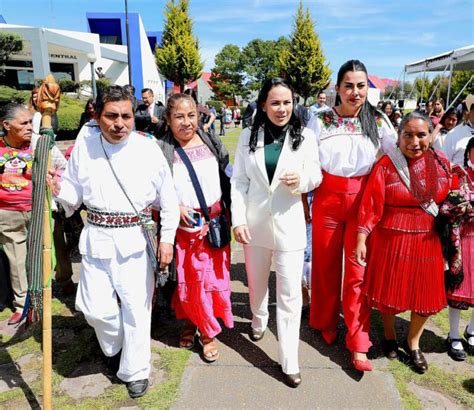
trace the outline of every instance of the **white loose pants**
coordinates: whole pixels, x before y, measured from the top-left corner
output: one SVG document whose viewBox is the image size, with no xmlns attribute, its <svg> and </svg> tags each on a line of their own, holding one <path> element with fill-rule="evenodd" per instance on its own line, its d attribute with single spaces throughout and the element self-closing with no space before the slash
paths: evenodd
<svg viewBox="0 0 474 410">
<path fill-rule="evenodd" d="M 268 283 L 272 260 L 275 266 L 276 274 L 276 287 L 277 308 L 276 313 L 279 350 L 279 362 L 285 374 L 295 374 L 299 372 L 298 355 L 302 302 L 301 283 L 301 275 L 304 257 L 304 250 L 286 252 L 276 251 L 261 247 L 251 246 L 244 246 L 244 250 L 249 289 L 250 303 L 252 314 L 252 328 L 256 330 L 266 330 L 268 321 Z"/>
<path fill-rule="evenodd" d="M 151 349 L 150 343 L 151 309 L 154 283 L 151 266 L 145 252 L 141 252 L 123 259 L 117 252 L 114 258 L 108 259 L 99 259 L 86 256 L 82 257 L 81 273 L 76 300 L 76 308 L 83 312 L 87 321 L 94 329 L 103 352 L 108 357 L 114 356 L 122 349 L 120 365 L 117 375 L 122 381 L 127 382 L 149 378 L 150 369 Z"/>
</svg>

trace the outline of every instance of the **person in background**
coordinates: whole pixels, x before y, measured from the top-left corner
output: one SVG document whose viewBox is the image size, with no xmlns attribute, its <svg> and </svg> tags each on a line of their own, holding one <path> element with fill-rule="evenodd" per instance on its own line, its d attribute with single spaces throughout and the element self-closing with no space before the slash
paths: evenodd
<svg viewBox="0 0 474 410">
<path fill-rule="evenodd" d="M 216 121 L 215 121 L 218 117 L 216 109 L 212 106 L 207 106 L 207 107 L 212 115 L 216 118 L 215 119 L 211 124 L 210 128 L 209 128 L 211 133 L 214 135 L 215 135 L 215 125 Z"/>
<path fill-rule="evenodd" d="M 396 134 L 389 120 L 368 102 L 368 76 L 366 66 L 358 60 L 349 60 L 341 66 L 338 73 L 336 89 L 341 103 L 329 111 L 324 111 L 312 118 L 309 127 L 315 131 L 323 173 L 323 183 L 315 190 L 312 207 L 313 236 L 310 326 L 319 330 L 327 344 L 333 344 L 337 338 L 337 326 L 340 318 L 341 288 L 342 284 L 342 308 L 347 329 L 346 344 L 352 355 L 353 366 L 360 371 L 372 371 L 372 366 L 366 355 L 371 345 L 369 337 L 370 317 L 370 310 L 362 293 L 362 288 L 364 277 L 364 268 L 356 263 L 354 256 L 357 231 L 357 212 L 367 177 L 381 152 L 387 153 L 395 148 Z"/>
<path fill-rule="evenodd" d="M 219 136 L 225 136 L 225 124 L 226 110 L 226 106 L 227 105 L 223 104 L 220 110 L 220 129 Z"/>
<path fill-rule="evenodd" d="M 13 305 L 14 311 L 8 322 L 9 326 L 20 323 L 28 289 L 26 266 L 26 246 L 27 232 L 31 216 L 32 202 L 32 167 L 34 152 L 38 135 L 33 133 L 32 117 L 30 112 L 23 104 L 9 103 L 0 109 L 0 125 L 3 131 L 0 140 L 0 242 L 8 258 L 10 267 L 10 277 L 14 295 Z M 52 150 L 52 167 L 59 171 L 65 170 L 66 162 L 63 156 L 56 146 Z"/>
<path fill-rule="evenodd" d="M 381 100 L 377 103 L 377 107 L 375 107 L 379 110 L 382 110 L 382 106 L 384 102 L 385 101 Z"/>
<path fill-rule="evenodd" d="M 444 114 L 444 101 L 442 98 L 438 97 L 433 102 L 433 107 L 431 112 L 429 112 L 429 117 L 433 125 L 434 126 L 438 125 L 440 121 Z"/>
<path fill-rule="evenodd" d="M 239 107 L 238 105 L 234 108 L 233 115 L 233 119 L 235 127 L 237 128 L 240 126 L 241 118 L 241 112 Z"/>
<path fill-rule="evenodd" d="M 200 334 L 199 340 L 203 348 L 202 357 L 206 362 L 214 362 L 220 357 L 216 337 L 222 330 L 217 318 L 222 319 L 225 327 L 233 328 L 233 319 L 230 296 L 230 243 L 222 248 L 212 248 L 205 232 L 207 223 L 187 168 L 180 156 L 177 147 L 181 147 L 191 162 L 202 190 L 205 202 L 209 209 L 210 219 L 230 209 L 230 180 L 226 173 L 230 165 L 228 153 L 219 138 L 203 131 L 199 126 L 199 117 L 194 99 L 186 94 L 174 94 L 168 100 L 165 115 L 166 121 L 165 130 L 161 132 L 163 136 L 158 142 L 171 168 L 180 209 L 180 223 L 176 235 L 175 252 L 177 275 L 177 287 L 173 297 L 172 305 L 177 318 L 185 321 L 179 340 L 180 348 L 193 349 L 196 332 Z"/>
<path fill-rule="evenodd" d="M 393 125 L 393 117 L 394 107 L 392 102 L 390 101 L 385 101 L 382 105 L 381 110 L 387 117 L 391 122 Z"/>
<path fill-rule="evenodd" d="M 253 341 L 261 341 L 266 331 L 269 317 L 268 306 L 268 282 L 272 261 L 276 269 L 276 282 L 278 347 L 278 359 L 287 384 L 296 388 L 302 381 L 298 361 L 298 347 L 302 304 L 301 285 L 301 275 L 306 242 L 304 214 L 301 193 L 311 191 L 322 181 L 315 136 L 311 130 L 302 126 L 294 108 L 294 92 L 288 81 L 281 78 L 271 78 L 263 84 L 257 102 L 257 109 L 252 128 L 245 128 L 240 135 L 231 182 L 232 186 L 232 216 L 235 240 L 245 246 L 244 250 L 252 318 L 250 336 Z"/>
<path fill-rule="evenodd" d="M 85 106 L 84 111 L 81 115 L 79 125 L 79 131 L 85 123 L 91 121 L 89 120 L 95 119 L 95 104 L 94 99 L 90 98 L 91 99 L 88 99 Z"/>
<path fill-rule="evenodd" d="M 402 112 L 398 109 L 395 109 L 392 116 L 393 120 L 392 119 L 392 124 L 395 130 L 398 131 L 399 126 L 402 120 L 403 116 Z"/>
<path fill-rule="evenodd" d="M 191 96 L 195 102 L 198 111 L 199 119 L 199 125 L 205 132 L 209 132 L 211 126 L 214 122 L 216 117 L 213 113 L 211 113 L 207 106 L 199 103 L 197 93 L 194 89 L 187 89 L 184 93 Z"/>
<path fill-rule="evenodd" d="M 430 115 L 433 109 L 433 101 L 431 100 L 429 101 L 427 101 L 426 104 L 425 109 L 425 113 L 428 115 Z"/>
<path fill-rule="evenodd" d="M 149 88 L 144 88 L 141 93 L 142 97 L 142 104 L 139 104 L 135 112 L 135 122 L 136 130 L 149 133 L 157 137 L 158 135 L 158 131 L 162 124 L 163 119 L 164 107 L 155 102 L 153 90 Z"/>
<path fill-rule="evenodd" d="M 456 111 L 454 107 L 452 107 L 444 113 L 440 121 L 434 128 L 433 132 L 431 136 L 433 148 L 442 151 L 446 139 L 447 133 L 455 127 L 456 127 L 458 121 Z"/>
<path fill-rule="evenodd" d="M 247 106 L 244 112 L 242 119 L 242 127 L 243 129 L 251 126 L 253 121 L 254 114 L 256 110 L 257 102 L 255 101 L 251 101 Z"/>
<path fill-rule="evenodd" d="M 309 108 L 312 115 L 316 115 L 320 111 L 328 109 L 329 107 L 330 106 L 326 105 L 327 97 L 326 93 L 322 90 L 318 95 L 318 101 Z"/>
<path fill-rule="evenodd" d="M 435 218 L 438 214 L 440 205 L 448 194 L 452 180 L 449 163 L 443 155 L 430 148 L 432 126 L 428 117 L 416 111 L 404 117 L 399 129 L 398 148 L 381 158 L 372 170 L 365 188 L 359 211 L 355 260 L 362 268 L 366 267 L 363 292 L 370 307 L 381 311 L 384 326 L 383 353 L 390 359 L 398 358 L 398 345 L 395 327 L 395 315 L 406 310 L 411 312 L 408 334 L 404 342 L 404 348 L 414 369 L 421 374 L 428 370 L 428 364 L 420 348 L 419 341 L 428 317 L 437 313 L 446 306 L 446 294 L 444 286 L 444 262 L 440 238 L 435 228 Z M 367 237 L 371 242 L 366 245 Z"/>
<path fill-rule="evenodd" d="M 128 85 L 123 86 L 124 90 L 129 93 L 132 97 L 133 101 L 132 102 L 132 109 L 133 107 L 134 112 L 136 112 L 138 105 L 138 101 L 135 95 L 136 90 L 134 86 L 130 84 L 126 84 Z"/>
<path fill-rule="evenodd" d="M 469 115 L 467 120 L 461 123 L 447 133 L 443 147 L 443 151 L 451 163 L 457 164 L 462 166 L 464 162 L 464 154 L 468 142 L 473 135 L 474 137 L 474 94 L 470 94 L 466 99 L 466 106 L 467 106 Z"/>
</svg>

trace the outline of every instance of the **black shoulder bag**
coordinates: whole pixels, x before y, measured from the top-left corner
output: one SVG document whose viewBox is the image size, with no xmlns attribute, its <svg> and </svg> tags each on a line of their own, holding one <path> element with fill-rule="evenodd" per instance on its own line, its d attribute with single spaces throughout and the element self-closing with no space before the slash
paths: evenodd
<svg viewBox="0 0 474 410">
<path fill-rule="evenodd" d="M 207 205 L 200 185 L 197 176 L 190 160 L 182 147 L 176 147 L 177 152 L 187 169 L 197 196 L 201 210 L 208 225 L 209 229 L 207 236 L 211 247 L 216 248 L 222 248 L 229 244 L 231 239 L 230 230 L 230 225 L 225 213 L 224 208 L 219 215 L 211 219 L 209 213 Z"/>
</svg>

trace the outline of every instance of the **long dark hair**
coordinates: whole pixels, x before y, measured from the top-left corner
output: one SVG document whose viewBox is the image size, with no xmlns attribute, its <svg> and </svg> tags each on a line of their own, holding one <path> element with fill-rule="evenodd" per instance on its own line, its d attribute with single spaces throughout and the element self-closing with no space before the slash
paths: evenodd
<svg viewBox="0 0 474 410">
<path fill-rule="evenodd" d="M 378 131 L 376 123 L 375 116 L 378 111 L 366 100 L 359 111 L 358 118 L 360 121 L 363 133 L 367 135 L 375 147 L 378 149 L 380 142 Z M 340 67 L 337 77 L 337 85 L 340 86 L 346 73 L 349 72 L 363 71 L 368 78 L 368 73 L 364 64 L 358 60 L 349 60 Z"/>
<path fill-rule="evenodd" d="M 468 166 L 469 156 L 470 151 L 474 148 L 474 137 L 471 137 L 470 140 L 469 140 L 464 153 L 464 166 L 466 167 Z"/>
<path fill-rule="evenodd" d="M 291 91 L 293 102 L 293 111 L 289 123 L 288 122 L 292 149 L 297 151 L 304 138 L 302 135 L 302 125 L 295 111 L 296 102 L 294 100 L 295 93 L 289 81 L 279 77 L 275 77 L 265 81 L 260 91 L 257 101 L 257 105 L 256 112 L 251 131 L 249 143 L 250 151 L 255 152 L 257 144 L 258 134 L 260 127 L 264 125 L 269 120 L 266 113 L 263 110 L 263 106 L 267 99 L 271 89 L 277 86 L 282 86 L 289 89 Z"/>
</svg>

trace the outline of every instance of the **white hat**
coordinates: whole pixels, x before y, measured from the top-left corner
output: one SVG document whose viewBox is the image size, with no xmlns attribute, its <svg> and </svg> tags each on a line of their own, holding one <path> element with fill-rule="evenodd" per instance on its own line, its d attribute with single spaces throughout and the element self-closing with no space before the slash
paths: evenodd
<svg viewBox="0 0 474 410">
<path fill-rule="evenodd" d="M 469 94 L 466 98 L 465 102 L 467 107 L 468 111 L 470 111 L 471 107 L 474 103 L 474 94 Z"/>
</svg>

